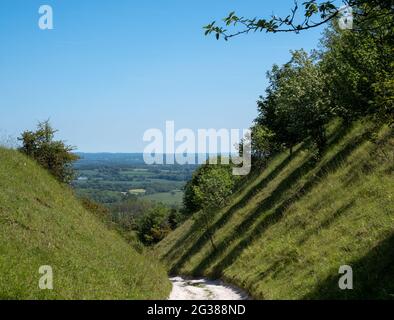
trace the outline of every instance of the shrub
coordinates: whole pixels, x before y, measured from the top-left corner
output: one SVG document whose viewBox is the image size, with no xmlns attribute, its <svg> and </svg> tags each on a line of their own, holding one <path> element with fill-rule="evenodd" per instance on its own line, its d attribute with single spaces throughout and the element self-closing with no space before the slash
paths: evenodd
<svg viewBox="0 0 394 320">
<path fill-rule="evenodd" d="M 169 220 L 170 212 L 169 208 L 162 205 L 157 205 L 149 210 L 147 213 L 140 217 L 137 223 L 138 227 L 138 232 L 140 239 L 144 244 L 148 245 L 152 245 L 162 240 L 171 230 L 171 226 Z"/>
<path fill-rule="evenodd" d="M 38 124 L 36 131 L 24 131 L 19 139 L 17 140 L 22 141 L 22 146 L 18 150 L 37 161 L 40 165 L 46 169 L 60 182 L 69 184 L 74 178 L 74 171 L 71 164 L 78 159 L 78 156 L 73 153 L 74 148 L 65 144 L 63 141 L 54 141 L 54 134 L 57 132 L 50 125 L 49 120 Z"/>
</svg>

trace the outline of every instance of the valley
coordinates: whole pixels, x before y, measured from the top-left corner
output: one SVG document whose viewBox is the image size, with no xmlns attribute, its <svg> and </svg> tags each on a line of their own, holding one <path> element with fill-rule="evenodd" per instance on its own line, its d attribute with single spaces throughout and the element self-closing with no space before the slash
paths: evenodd
<svg viewBox="0 0 394 320">
<path fill-rule="evenodd" d="M 142 153 L 126 154 L 120 154 L 100 153 L 94 154 L 78 153 L 79 159 L 74 165 L 76 172 L 76 178 L 73 182 L 73 186 L 78 196 L 82 197 L 86 197 L 103 204 L 109 204 L 119 202 L 126 199 L 131 196 L 136 196 L 139 198 L 159 202 L 172 207 L 180 207 L 182 203 L 183 189 L 186 183 L 191 177 L 193 171 L 198 167 L 195 165 L 149 165 L 145 164 Z"/>
</svg>

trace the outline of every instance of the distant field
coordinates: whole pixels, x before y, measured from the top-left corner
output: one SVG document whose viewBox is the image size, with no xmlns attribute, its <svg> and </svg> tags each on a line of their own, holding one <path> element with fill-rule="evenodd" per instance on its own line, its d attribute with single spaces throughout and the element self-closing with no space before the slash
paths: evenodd
<svg viewBox="0 0 394 320">
<path fill-rule="evenodd" d="M 133 189 L 129 190 L 129 193 L 135 195 L 142 195 L 146 193 L 146 190 L 144 189 Z"/>
<path fill-rule="evenodd" d="M 180 205 L 182 204 L 183 196 L 183 192 L 179 190 L 172 192 L 158 193 L 150 195 L 144 196 L 142 198 L 153 201 L 160 202 L 164 204 L 171 205 Z"/>
<path fill-rule="evenodd" d="M 171 205 L 177 205 L 181 204 L 183 195 L 182 190 L 186 183 L 191 177 L 197 166 L 189 165 L 184 166 L 176 165 L 146 165 L 141 154 L 78 154 L 82 158 L 74 165 L 77 172 L 76 180 L 73 183 L 74 188 L 79 196 L 90 198 L 98 202 L 106 204 L 118 202 L 125 198 L 129 194 L 137 195 L 147 199 L 156 201 Z"/>
</svg>

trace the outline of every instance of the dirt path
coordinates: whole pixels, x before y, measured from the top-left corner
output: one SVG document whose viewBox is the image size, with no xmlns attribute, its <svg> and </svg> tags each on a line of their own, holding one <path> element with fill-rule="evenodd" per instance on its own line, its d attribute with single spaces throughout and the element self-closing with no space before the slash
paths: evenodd
<svg viewBox="0 0 394 320">
<path fill-rule="evenodd" d="M 169 278 L 173 285 L 173 288 L 169 300 L 243 300 L 247 299 L 247 296 L 239 290 L 235 288 L 229 286 L 219 281 L 212 281 L 204 279 L 191 280 L 180 277 Z"/>
</svg>

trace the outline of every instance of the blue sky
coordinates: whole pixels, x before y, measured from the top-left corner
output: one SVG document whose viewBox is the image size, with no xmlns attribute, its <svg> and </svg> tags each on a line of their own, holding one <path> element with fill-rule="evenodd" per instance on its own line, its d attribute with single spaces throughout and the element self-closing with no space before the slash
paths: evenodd
<svg viewBox="0 0 394 320">
<path fill-rule="evenodd" d="M 309 50 L 316 48 L 323 29 L 314 30 L 299 34 L 257 34 L 236 38 L 228 42 L 214 40 L 203 35 L 202 26 L 214 20 L 218 20 L 234 10 L 245 16 L 263 16 L 287 13 L 294 0 L 143 0 L 81 0 L 2 0 L 0 4 L 0 130 L 15 137 L 24 129 L 33 129 L 38 121 L 49 118 L 59 132 L 58 137 L 86 152 L 141 152 L 146 144 L 142 139 L 144 131 L 151 128 L 163 128 L 166 120 L 174 120 L 177 129 L 188 128 L 195 130 L 199 128 L 248 128 L 256 115 L 256 99 L 263 93 L 267 84 L 265 75 L 273 63 L 285 63 L 289 58 L 289 51 L 302 48 Z M 44 4 L 52 5 L 54 13 L 54 30 L 43 31 L 38 28 L 38 8 Z"/>
</svg>

